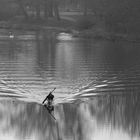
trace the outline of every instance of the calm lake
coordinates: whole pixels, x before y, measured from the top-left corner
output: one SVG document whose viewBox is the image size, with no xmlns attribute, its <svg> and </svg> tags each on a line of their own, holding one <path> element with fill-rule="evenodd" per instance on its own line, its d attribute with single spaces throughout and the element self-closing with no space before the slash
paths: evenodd
<svg viewBox="0 0 140 140">
<path fill-rule="evenodd" d="M 139 140 L 140 138 L 140 43 L 129 42 L 125 41 L 112 41 L 101 39 L 95 40 L 74 38 L 71 34 L 61 33 L 57 33 L 53 30 L 41 31 L 21 31 L 15 30 L 11 31 L 7 30 L 0 30 L 0 125 L 0 140 Z M 56 122 L 48 112 L 41 104 L 43 100 L 55 86 L 54 97 L 54 114 Z"/>
</svg>

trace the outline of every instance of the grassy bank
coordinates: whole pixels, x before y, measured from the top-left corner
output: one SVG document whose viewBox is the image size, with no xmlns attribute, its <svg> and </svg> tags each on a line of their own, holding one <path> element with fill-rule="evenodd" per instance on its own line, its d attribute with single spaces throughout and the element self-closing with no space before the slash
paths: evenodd
<svg viewBox="0 0 140 140">
<path fill-rule="evenodd" d="M 52 28 L 57 29 L 65 30 L 68 29 L 72 29 L 74 27 L 74 23 L 73 22 L 66 19 L 64 19 L 58 20 L 54 18 L 50 18 L 46 20 L 38 19 L 39 20 L 33 19 L 27 19 L 29 20 L 22 18 L 18 18 L 20 17 L 16 18 L 6 21 L 0 21 L 0 28 L 11 29 L 27 30 L 33 30 L 48 29 Z"/>
<path fill-rule="evenodd" d="M 25 19 L 21 17 L 17 17 L 12 19 L 8 21 L 1 21 L 0 24 L 0 28 L 14 29 L 25 30 L 29 30 L 52 29 L 65 32 L 69 32 L 73 34 L 74 37 L 77 37 L 90 39 L 94 38 L 95 39 L 106 39 L 115 41 L 116 40 L 135 41 L 139 41 L 140 39 L 140 35 L 139 33 L 135 33 L 133 30 L 130 32 L 124 32 L 125 27 L 118 27 L 118 29 L 116 30 L 112 30 L 114 29 L 109 30 L 108 26 L 110 27 L 110 25 L 107 25 L 103 20 L 93 15 L 89 15 L 85 17 L 81 14 L 66 13 L 62 13 L 61 16 L 61 20 L 57 20 L 56 18 L 48 18 L 47 20 L 37 19 L 39 20 L 31 19 L 25 20 Z"/>
</svg>

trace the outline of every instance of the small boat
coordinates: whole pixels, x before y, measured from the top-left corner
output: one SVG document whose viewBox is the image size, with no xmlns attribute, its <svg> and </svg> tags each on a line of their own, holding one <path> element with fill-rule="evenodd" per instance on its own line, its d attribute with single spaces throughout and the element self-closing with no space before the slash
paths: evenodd
<svg viewBox="0 0 140 140">
<path fill-rule="evenodd" d="M 42 104 L 48 111 L 48 113 L 52 116 L 54 120 L 56 120 L 54 116 L 53 117 L 52 112 L 54 111 L 53 101 L 54 95 L 51 93 L 57 88 L 54 88 L 49 94 L 49 96 L 48 94 L 44 100 L 43 100 Z M 44 102 L 47 100 L 47 103 Z"/>
</svg>

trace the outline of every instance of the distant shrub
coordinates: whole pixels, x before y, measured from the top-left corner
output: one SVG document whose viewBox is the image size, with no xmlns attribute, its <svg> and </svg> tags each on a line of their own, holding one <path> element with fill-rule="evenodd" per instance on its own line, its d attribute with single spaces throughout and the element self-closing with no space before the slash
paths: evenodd
<svg viewBox="0 0 140 140">
<path fill-rule="evenodd" d="M 95 25 L 95 21 L 93 19 L 86 17 L 81 17 L 81 18 L 77 20 L 76 24 L 76 28 L 79 30 L 86 30 L 91 28 Z"/>
</svg>

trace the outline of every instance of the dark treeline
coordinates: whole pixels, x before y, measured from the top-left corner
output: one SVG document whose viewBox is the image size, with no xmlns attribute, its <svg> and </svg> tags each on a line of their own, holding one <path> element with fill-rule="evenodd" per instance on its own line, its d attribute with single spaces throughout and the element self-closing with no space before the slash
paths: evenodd
<svg viewBox="0 0 140 140">
<path fill-rule="evenodd" d="M 59 20 L 61 16 L 61 14 L 59 13 L 66 11 L 66 12 L 77 11 L 82 15 L 87 18 L 90 14 L 98 25 L 99 20 L 100 21 L 106 25 L 106 28 L 112 31 L 118 32 L 120 31 L 124 33 L 134 32 L 135 33 L 139 33 L 140 31 L 140 26 L 139 28 L 140 20 L 140 7 L 139 9 L 140 1 L 138 0 L 122 0 L 124 1 L 118 0 L 0 0 L 0 19 L 5 19 L 3 18 L 9 19 L 9 18 L 21 15 L 25 17 L 27 19 L 40 19 L 40 18 L 44 19 L 48 19 L 48 17 L 54 17 Z M 91 16 L 90 19 L 92 19 Z"/>
<path fill-rule="evenodd" d="M 126 33 L 132 32 L 132 31 L 136 33 L 137 31 L 139 34 L 140 30 L 139 26 L 140 22 L 140 7 L 139 9 L 140 1 L 138 0 L 117 0 L 83 0 L 83 4 L 84 14 L 87 15 L 87 13 L 88 9 L 92 10 L 98 19 L 104 21 L 107 28 L 116 31 L 114 32 L 118 32 L 120 31 Z"/>
<path fill-rule="evenodd" d="M 55 16 L 59 21 L 60 16 L 59 18 L 58 5 L 58 0 L 0 0 L 0 15 L 1 19 L 4 18 L 8 18 L 12 16 L 12 17 L 21 15 L 25 17 L 27 19 L 35 18 L 38 19 L 43 18 L 48 19 L 46 18 Z"/>
</svg>

